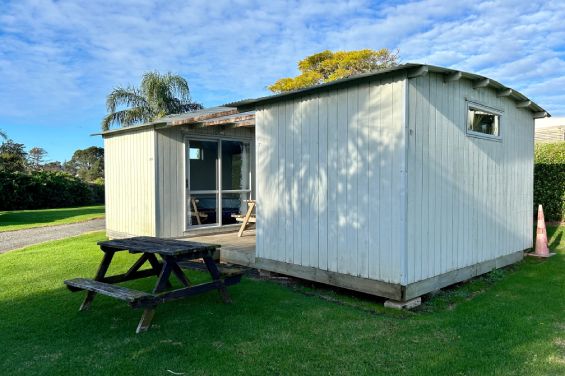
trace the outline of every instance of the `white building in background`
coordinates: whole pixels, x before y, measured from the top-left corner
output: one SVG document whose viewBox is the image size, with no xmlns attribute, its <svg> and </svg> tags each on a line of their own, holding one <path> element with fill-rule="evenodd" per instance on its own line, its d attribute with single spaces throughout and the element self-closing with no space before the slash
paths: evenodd
<svg viewBox="0 0 565 376">
<path fill-rule="evenodd" d="M 535 142 L 552 142 L 565 141 L 565 117 L 551 117 L 547 118 L 536 119 L 535 126 Z"/>
</svg>

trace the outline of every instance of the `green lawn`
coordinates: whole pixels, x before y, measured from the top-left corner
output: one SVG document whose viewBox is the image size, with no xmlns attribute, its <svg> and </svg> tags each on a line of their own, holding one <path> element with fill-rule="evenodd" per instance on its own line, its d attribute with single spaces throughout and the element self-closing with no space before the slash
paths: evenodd
<svg viewBox="0 0 565 376">
<path fill-rule="evenodd" d="M 39 210 L 4 211 L 0 213 L 0 232 L 55 225 L 80 222 L 96 218 L 100 218 L 104 217 L 104 205 L 90 206 L 71 208 L 45 209 Z"/>
<path fill-rule="evenodd" d="M 496 272 L 436 295 L 415 312 L 386 311 L 379 302 L 367 297 L 356 297 L 309 285 L 287 286 L 273 282 L 248 279 L 230 289 L 235 304 L 224 306 L 215 292 L 159 306 L 150 332 L 134 335 L 134 329 L 141 314 L 121 302 L 102 296 L 96 298 L 89 312 L 77 312 L 84 293 L 71 293 L 62 285 L 65 278 L 93 275 L 101 256 L 95 242 L 105 238 L 101 232 L 40 245 L 0 255 L 0 368 L 3 374 L 18 375 L 174 375 L 169 371 L 191 375 L 385 374 L 452 375 L 565 375 L 565 226 L 550 230 L 552 246 L 560 254 L 546 261 L 530 258 L 509 269 Z M 119 254 L 114 271 L 123 270 L 132 262 L 132 255 Z M 155 280 L 149 279 L 129 283 L 137 288 L 149 288 Z M 190 271 L 191 279 L 201 280 L 204 274 Z"/>
</svg>

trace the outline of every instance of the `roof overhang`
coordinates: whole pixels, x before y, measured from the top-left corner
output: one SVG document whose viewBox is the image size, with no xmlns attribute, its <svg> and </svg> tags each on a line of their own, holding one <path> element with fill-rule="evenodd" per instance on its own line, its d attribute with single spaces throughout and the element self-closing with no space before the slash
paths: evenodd
<svg viewBox="0 0 565 376">
<path fill-rule="evenodd" d="M 101 135 L 105 137 L 118 134 L 129 133 L 149 129 L 162 129 L 180 126 L 187 126 L 199 128 L 202 127 L 215 126 L 238 127 L 254 127 L 255 123 L 254 111 L 241 112 L 235 107 L 219 106 L 195 111 L 182 114 L 172 115 L 148 123 L 109 130 L 104 132 L 93 134 L 96 135 Z"/>
<path fill-rule="evenodd" d="M 235 107 L 241 110 L 255 109 L 257 106 L 265 104 L 302 96 L 316 92 L 347 86 L 375 78 L 381 78 L 405 72 L 407 78 L 414 78 L 425 75 L 431 72 L 442 74 L 446 83 L 466 78 L 473 82 L 473 88 L 477 89 L 489 87 L 495 89 L 498 97 L 508 97 L 514 100 L 519 108 L 527 108 L 532 112 L 534 118 L 541 118 L 551 116 L 548 112 L 531 100 L 519 92 L 485 76 L 448 68 L 424 64 L 407 63 L 390 68 L 358 75 L 306 88 L 278 94 L 252 99 L 243 100 L 226 104 L 226 106 Z"/>
</svg>

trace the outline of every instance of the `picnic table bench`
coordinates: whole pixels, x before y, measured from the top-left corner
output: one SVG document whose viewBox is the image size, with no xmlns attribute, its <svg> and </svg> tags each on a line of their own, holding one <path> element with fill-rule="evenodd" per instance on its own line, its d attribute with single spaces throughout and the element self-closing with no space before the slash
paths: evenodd
<svg viewBox="0 0 565 376">
<path fill-rule="evenodd" d="M 97 243 L 104 254 L 100 265 L 94 279 L 78 278 L 63 281 L 71 291 L 88 291 L 80 309 L 81 311 L 89 308 L 97 293 L 125 301 L 133 308 L 138 308 L 144 310 L 136 331 L 138 333 L 145 331 L 150 327 L 157 305 L 173 300 L 179 299 L 217 289 L 225 303 L 230 303 L 231 299 L 227 292 L 226 287 L 240 282 L 245 269 L 234 267 L 225 267 L 217 265 L 219 258 L 219 245 L 145 237 L 136 237 L 124 239 L 102 241 Z M 212 281 L 193 286 L 181 268 L 186 262 L 197 259 L 203 259 L 206 269 L 210 274 Z M 110 276 L 105 276 L 116 252 L 127 251 L 134 254 L 142 254 L 126 273 Z M 152 292 L 144 292 L 117 285 L 118 283 L 157 275 L 157 280 Z M 172 289 L 170 282 L 171 273 L 175 275 L 183 287 Z M 141 266 L 150 263 L 150 268 L 141 270 Z M 157 256 L 161 258 L 160 262 Z"/>
</svg>

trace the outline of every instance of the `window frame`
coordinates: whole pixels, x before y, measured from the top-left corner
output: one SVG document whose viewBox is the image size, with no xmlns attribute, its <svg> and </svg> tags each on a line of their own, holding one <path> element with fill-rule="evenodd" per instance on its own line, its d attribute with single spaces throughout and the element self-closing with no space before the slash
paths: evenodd
<svg viewBox="0 0 565 376">
<path fill-rule="evenodd" d="M 467 136 L 472 137 L 495 141 L 502 142 L 503 120 L 503 115 L 504 111 L 500 109 L 496 108 L 474 101 L 470 100 L 466 100 L 465 123 L 465 130 Z M 498 135 L 493 135 L 481 132 L 471 130 L 469 120 L 469 111 L 473 109 L 486 112 L 493 115 L 498 116 Z"/>
</svg>

